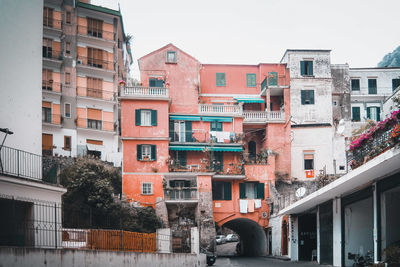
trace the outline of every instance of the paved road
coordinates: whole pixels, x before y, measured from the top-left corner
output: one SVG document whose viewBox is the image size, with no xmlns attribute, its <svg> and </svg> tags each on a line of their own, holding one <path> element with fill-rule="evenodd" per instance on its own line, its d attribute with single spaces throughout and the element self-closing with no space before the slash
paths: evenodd
<svg viewBox="0 0 400 267">
<path fill-rule="evenodd" d="M 217 245 L 217 255 L 220 256 L 235 256 L 236 246 L 238 242 L 227 242 L 227 243 L 219 245 Z"/>
<path fill-rule="evenodd" d="M 293 266 L 299 267 L 318 266 L 318 264 L 314 262 L 293 262 L 280 260 L 271 258 L 263 257 L 225 257 L 218 257 L 216 263 L 212 266 L 219 267 L 257 267 L 261 266 L 266 267 L 289 267 Z"/>
</svg>

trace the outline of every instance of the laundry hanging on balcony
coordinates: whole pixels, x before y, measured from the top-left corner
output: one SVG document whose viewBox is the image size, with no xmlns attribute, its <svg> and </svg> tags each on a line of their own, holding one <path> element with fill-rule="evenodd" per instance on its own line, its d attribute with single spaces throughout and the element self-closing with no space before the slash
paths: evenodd
<svg viewBox="0 0 400 267">
<path fill-rule="evenodd" d="M 248 200 L 244 199 L 240 199 L 239 202 L 240 209 L 240 213 L 247 213 L 248 205 Z"/>
</svg>

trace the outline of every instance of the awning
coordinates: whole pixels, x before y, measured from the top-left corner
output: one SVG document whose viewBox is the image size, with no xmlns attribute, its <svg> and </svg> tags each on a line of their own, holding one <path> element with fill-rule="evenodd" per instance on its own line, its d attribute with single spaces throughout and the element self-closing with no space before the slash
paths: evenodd
<svg viewBox="0 0 400 267">
<path fill-rule="evenodd" d="M 226 122 L 232 122 L 232 117 L 217 117 L 203 116 L 202 119 L 204 121 L 208 121 L 213 122 L 211 121 Z"/>
<path fill-rule="evenodd" d="M 205 147 L 203 146 L 169 146 L 169 149 L 175 151 L 201 151 L 205 150 Z"/>
<path fill-rule="evenodd" d="M 176 120 L 193 121 L 200 121 L 200 116 L 183 115 L 171 115 L 170 118 L 170 120 Z"/>
<path fill-rule="evenodd" d="M 103 148 L 103 146 L 101 145 L 90 144 L 86 144 L 87 148 L 87 150 L 94 151 L 101 151 Z"/>
<path fill-rule="evenodd" d="M 258 98 L 234 98 L 238 101 L 236 102 L 251 103 L 263 103 L 265 102 L 264 99 Z"/>
<path fill-rule="evenodd" d="M 215 151 L 220 152 L 218 151 L 227 152 L 240 152 L 242 151 L 242 147 L 229 147 L 219 146 L 216 146 L 212 147 L 206 147 L 211 151 Z"/>
</svg>

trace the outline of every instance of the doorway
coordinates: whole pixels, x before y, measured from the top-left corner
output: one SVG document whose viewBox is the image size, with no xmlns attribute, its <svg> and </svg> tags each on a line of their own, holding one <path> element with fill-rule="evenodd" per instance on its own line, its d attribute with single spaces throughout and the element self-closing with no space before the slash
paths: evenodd
<svg viewBox="0 0 400 267">
<path fill-rule="evenodd" d="M 307 214 L 299 216 L 298 225 L 299 238 L 298 236 L 299 244 L 299 260 L 306 261 L 313 260 L 314 255 L 316 255 L 317 244 L 316 231 L 316 214 Z"/>
<path fill-rule="evenodd" d="M 282 255 L 288 255 L 288 224 L 286 219 L 284 219 L 282 223 Z"/>
<path fill-rule="evenodd" d="M 257 152 L 256 147 L 256 142 L 252 141 L 251 140 L 248 144 L 249 155 L 249 159 L 251 162 L 255 162 L 256 160 L 256 156 Z"/>
</svg>

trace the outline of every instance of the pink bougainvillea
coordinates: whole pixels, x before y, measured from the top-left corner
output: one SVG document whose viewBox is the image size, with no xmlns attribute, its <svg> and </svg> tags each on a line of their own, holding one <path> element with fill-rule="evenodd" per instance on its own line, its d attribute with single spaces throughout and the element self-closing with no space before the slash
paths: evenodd
<svg viewBox="0 0 400 267">
<path fill-rule="evenodd" d="M 357 148 L 363 143 L 366 142 L 372 138 L 377 131 L 382 130 L 387 126 L 392 124 L 396 122 L 397 120 L 398 114 L 400 113 L 400 109 L 391 113 L 390 117 L 386 118 L 385 120 L 380 122 L 375 126 L 371 128 L 370 128 L 368 132 L 364 133 L 358 138 L 353 141 L 350 145 L 349 150 L 352 151 Z"/>
</svg>

